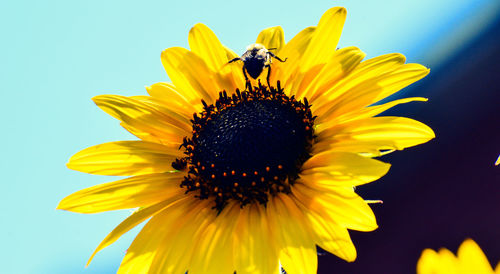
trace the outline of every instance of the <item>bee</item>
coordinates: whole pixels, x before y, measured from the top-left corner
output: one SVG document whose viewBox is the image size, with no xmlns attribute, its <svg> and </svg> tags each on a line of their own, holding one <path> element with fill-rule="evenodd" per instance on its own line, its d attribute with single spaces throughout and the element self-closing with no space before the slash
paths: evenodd
<svg viewBox="0 0 500 274">
<path fill-rule="evenodd" d="M 232 59 L 227 63 L 231 63 L 240 60 L 244 63 L 242 69 L 246 81 L 248 82 L 247 72 L 253 79 L 257 79 L 265 68 L 269 69 L 266 77 L 268 86 L 270 86 L 269 80 L 270 78 L 272 58 L 279 60 L 280 62 L 284 62 L 288 59 L 283 60 L 268 50 L 273 50 L 271 49 L 266 49 L 264 45 L 257 43 L 248 46 L 242 56 Z"/>
</svg>

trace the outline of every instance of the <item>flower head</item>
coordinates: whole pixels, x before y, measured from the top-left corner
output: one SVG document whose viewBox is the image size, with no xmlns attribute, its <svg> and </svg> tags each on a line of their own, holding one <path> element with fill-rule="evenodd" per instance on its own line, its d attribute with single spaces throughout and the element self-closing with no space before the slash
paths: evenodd
<svg viewBox="0 0 500 274">
<path fill-rule="evenodd" d="M 161 60 L 172 83 L 157 83 L 146 89 L 150 96 L 132 96 L 104 95 L 95 97 L 94 102 L 106 112 L 121 121 L 121 125 L 141 140 L 112 142 L 90 147 L 75 154 L 68 163 L 68 168 L 93 174 L 127 176 L 131 177 L 81 190 L 63 199 L 57 208 L 82 213 L 90 213 L 129 208 L 140 208 L 112 231 L 97 248 L 94 254 L 140 223 L 150 218 L 129 248 L 120 268 L 121 273 L 149 272 L 156 273 L 270 273 L 279 271 L 280 263 L 288 273 L 314 273 L 317 268 L 316 245 L 348 261 L 356 259 L 356 251 L 347 230 L 370 231 L 377 228 L 376 220 L 367 202 L 355 193 L 354 187 L 376 180 L 387 173 L 391 165 L 372 158 L 428 141 L 434 137 L 433 131 L 422 123 L 404 117 L 374 117 L 396 105 L 412 101 L 425 101 L 425 98 L 405 98 L 379 105 L 375 103 L 428 74 L 429 69 L 417 64 L 406 64 L 402 54 L 390 54 L 363 61 L 365 54 L 355 47 L 336 49 L 346 15 L 345 8 L 332 8 L 323 15 L 317 27 L 306 28 L 285 44 L 282 27 L 265 28 L 257 37 L 258 51 L 265 60 L 250 64 L 222 44 L 206 25 L 196 24 L 189 33 L 189 50 L 182 48 L 169 48 L 162 53 Z M 262 71 L 250 66 L 264 65 Z M 249 77 L 244 73 L 253 70 Z"/>
<path fill-rule="evenodd" d="M 500 262 L 497 266 L 494 272 L 486 257 L 478 245 L 472 239 L 467 239 L 460 245 L 456 257 L 449 249 L 442 248 L 437 252 L 431 249 L 425 249 L 422 253 L 417 265 L 417 274 L 467 274 L 471 273 L 482 274 L 487 274 L 500 273 Z"/>
</svg>

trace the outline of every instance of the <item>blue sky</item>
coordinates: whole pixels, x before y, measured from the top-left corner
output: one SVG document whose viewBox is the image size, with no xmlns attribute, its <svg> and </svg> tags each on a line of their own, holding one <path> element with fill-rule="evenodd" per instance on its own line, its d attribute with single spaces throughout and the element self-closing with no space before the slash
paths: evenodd
<svg viewBox="0 0 500 274">
<path fill-rule="evenodd" d="M 217 1 L 147 1 L 11 1 L 0 5 L 0 25 L 2 35 L 0 67 L 1 92 L 3 103 L 1 108 L 3 153 L 0 162 L 2 173 L 2 226 L 0 235 L 3 248 L 0 252 L 3 273 L 106 273 L 115 272 L 126 249 L 138 230 L 132 231 L 115 244 L 98 254 L 89 268 L 84 269 L 85 262 L 99 242 L 130 212 L 124 211 L 90 215 L 83 215 L 54 210 L 57 204 L 64 196 L 82 188 L 114 180 L 109 177 L 88 175 L 66 169 L 65 164 L 70 156 L 83 148 L 100 143 L 134 138 L 119 127 L 118 122 L 101 111 L 89 100 L 93 96 L 106 93 L 126 95 L 145 94 L 144 86 L 168 80 L 160 61 L 160 52 L 166 48 L 176 46 L 187 47 L 187 32 L 195 23 L 202 22 L 212 28 L 222 42 L 237 52 L 242 52 L 247 45 L 254 42 L 260 30 L 271 26 L 280 25 L 284 28 L 286 41 L 306 26 L 316 25 L 323 12 L 334 6 L 345 6 L 349 12 L 339 47 L 356 45 L 371 57 L 390 52 L 403 52 L 410 62 L 418 62 L 434 69 L 482 31 L 499 13 L 500 2 L 483 0 L 399 1 L 318 1 L 307 4 L 303 1 L 254 1 L 229 4 Z"/>
</svg>

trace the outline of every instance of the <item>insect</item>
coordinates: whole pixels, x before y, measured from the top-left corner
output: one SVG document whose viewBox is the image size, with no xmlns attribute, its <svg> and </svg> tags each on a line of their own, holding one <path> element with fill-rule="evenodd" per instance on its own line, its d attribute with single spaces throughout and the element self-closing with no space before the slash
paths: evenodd
<svg viewBox="0 0 500 274">
<path fill-rule="evenodd" d="M 283 60 L 268 50 L 273 50 L 271 49 L 266 49 L 264 45 L 257 43 L 248 46 L 242 56 L 232 59 L 227 63 L 231 63 L 240 60 L 244 63 L 242 69 L 246 81 L 248 82 L 247 72 L 253 79 L 257 79 L 264 69 L 264 68 L 268 68 L 268 73 L 266 78 L 268 86 L 270 86 L 270 78 L 272 57 L 284 63 L 287 59 Z"/>
</svg>

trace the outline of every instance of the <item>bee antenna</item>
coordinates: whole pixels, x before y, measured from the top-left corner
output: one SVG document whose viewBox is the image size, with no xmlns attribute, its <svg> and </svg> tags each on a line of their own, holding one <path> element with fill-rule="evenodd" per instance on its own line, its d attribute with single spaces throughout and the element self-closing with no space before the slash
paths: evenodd
<svg viewBox="0 0 500 274">
<path fill-rule="evenodd" d="M 270 48 L 267 50 L 276 50 L 278 48 Z"/>
</svg>

